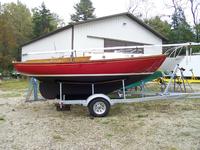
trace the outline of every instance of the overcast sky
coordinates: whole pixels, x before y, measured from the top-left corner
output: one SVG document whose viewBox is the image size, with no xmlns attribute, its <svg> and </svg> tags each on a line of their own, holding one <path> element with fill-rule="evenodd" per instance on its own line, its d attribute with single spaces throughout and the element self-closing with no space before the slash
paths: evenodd
<svg viewBox="0 0 200 150">
<path fill-rule="evenodd" d="M 63 19 L 65 23 L 69 22 L 70 20 L 70 14 L 74 13 L 74 9 L 73 7 L 75 4 L 79 2 L 79 0 L 20 0 L 21 2 L 31 9 L 32 8 L 40 6 L 43 1 L 49 10 L 50 8 L 51 12 L 53 12 L 59 15 L 60 18 Z M 91 0 L 93 4 L 94 7 L 96 8 L 95 11 L 96 16 L 99 17 L 114 14 L 123 12 L 127 12 L 130 0 Z M 172 14 L 173 10 L 168 8 L 167 10 L 166 5 L 167 4 L 172 1 L 170 0 L 152 0 L 153 5 L 148 13 L 148 17 L 154 16 L 156 15 L 163 16 L 167 16 Z M 187 20 L 191 23 L 192 21 L 191 16 L 189 10 L 189 5 L 186 11 L 186 16 Z M 17 0 L 0 0 L 1 3 L 13 2 L 17 2 Z M 169 21 L 168 17 L 163 18 Z"/>
</svg>

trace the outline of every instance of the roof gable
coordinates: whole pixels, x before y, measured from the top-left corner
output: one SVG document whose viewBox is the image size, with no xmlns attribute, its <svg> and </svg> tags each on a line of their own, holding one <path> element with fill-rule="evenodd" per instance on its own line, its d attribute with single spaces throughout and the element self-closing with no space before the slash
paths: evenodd
<svg viewBox="0 0 200 150">
<path fill-rule="evenodd" d="M 98 21 L 114 17 L 119 16 L 127 16 L 131 19 L 139 24 L 151 32 L 155 35 L 159 37 L 161 39 L 165 41 L 167 41 L 167 38 L 165 37 L 161 34 L 148 25 L 146 24 L 142 21 L 130 13 L 126 12 L 124 13 L 116 14 L 102 17 L 91 19 L 84 21 L 73 23 L 66 26 L 58 29 L 49 33 L 34 39 L 22 45 L 23 46 L 25 46 L 32 43 L 44 38 L 52 35 L 62 31 L 73 27 L 74 26 L 87 23 L 91 22 Z"/>
</svg>

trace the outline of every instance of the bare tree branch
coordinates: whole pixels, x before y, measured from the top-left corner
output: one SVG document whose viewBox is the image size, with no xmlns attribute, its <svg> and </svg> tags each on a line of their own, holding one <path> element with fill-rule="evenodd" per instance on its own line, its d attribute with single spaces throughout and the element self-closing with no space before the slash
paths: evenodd
<svg viewBox="0 0 200 150">
<path fill-rule="evenodd" d="M 198 26 L 199 26 L 200 22 L 199 15 L 198 17 L 199 13 L 200 1 L 198 0 L 188 0 L 190 3 L 191 7 L 190 8 L 193 19 L 194 26 L 194 30 L 196 35 L 196 40 L 199 41 L 199 38 L 200 30 Z"/>
<path fill-rule="evenodd" d="M 199 23 L 198 16 L 199 11 L 200 1 L 196 0 L 189 0 L 191 6 L 190 9 L 192 14 L 193 20 L 194 25 L 197 25 Z"/>
<path fill-rule="evenodd" d="M 154 4 L 152 4 L 154 3 L 149 1 L 151 0 L 129 0 L 128 12 L 129 12 L 135 15 L 136 16 L 141 18 L 141 17 L 145 19 L 148 18 L 148 15 Z"/>
<path fill-rule="evenodd" d="M 136 11 L 139 6 L 139 3 L 142 1 L 136 0 L 129 0 L 129 5 L 128 12 L 133 13 Z"/>
</svg>

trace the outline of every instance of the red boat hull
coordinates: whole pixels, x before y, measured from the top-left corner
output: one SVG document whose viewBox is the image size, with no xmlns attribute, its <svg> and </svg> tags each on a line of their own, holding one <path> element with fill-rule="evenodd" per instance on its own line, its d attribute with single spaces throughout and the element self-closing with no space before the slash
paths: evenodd
<svg viewBox="0 0 200 150">
<path fill-rule="evenodd" d="M 133 75 L 144 74 L 153 73 L 162 63 L 165 59 L 165 55 L 157 55 L 155 56 L 133 57 L 134 58 L 121 59 L 101 60 L 82 62 L 60 63 L 22 63 L 24 62 L 14 63 L 14 65 L 15 69 L 19 72 L 25 75 L 39 77 L 60 77 L 89 76 L 107 76 L 128 75 Z"/>
<path fill-rule="evenodd" d="M 111 92 L 121 87 L 121 80 L 124 79 L 126 85 L 139 81 L 152 74 L 157 70 L 166 58 L 164 55 L 158 55 L 154 56 L 149 56 L 137 57 L 122 59 L 99 60 L 83 62 L 59 63 L 14 63 L 15 69 L 22 74 L 35 77 L 42 82 L 40 82 L 40 91 L 42 95 L 46 98 L 51 99 L 59 97 L 59 86 L 58 82 L 66 82 L 63 86 L 63 92 L 67 97 L 71 99 L 84 98 L 91 94 L 91 83 L 95 83 L 95 93 L 102 93 L 106 94 Z"/>
</svg>

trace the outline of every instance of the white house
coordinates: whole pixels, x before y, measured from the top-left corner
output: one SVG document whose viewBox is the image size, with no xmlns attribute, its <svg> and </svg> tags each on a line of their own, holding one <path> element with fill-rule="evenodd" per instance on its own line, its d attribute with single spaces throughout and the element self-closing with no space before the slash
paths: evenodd
<svg viewBox="0 0 200 150">
<path fill-rule="evenodd" d="M 33 59 L 50 58 L 54 57 L 58 57 L 62 55 L 59 51 L 66 51 L 65 55 L 70 56 L 72 49 L 82 51 L 80 50 L 95 48 L 113 47 L 118 46 L 128 46 L 143 45 L 162 44 L 163 41 L 167 39 L 147 25 L 129 13 L 120 13 L 122 14 L 117 14 L 89 20 L 72 24 L 66 26 L 56 30 L 50 33 L 35 39 L 27 43 L 22 46 L 22 61 Z M 162 54 L 162 49 L 158 47 L 156 48 L 145 48 L 143 51 L 144 54 Z M 35 54 L 39 52 L 41 54 Z"/>
</svg>

